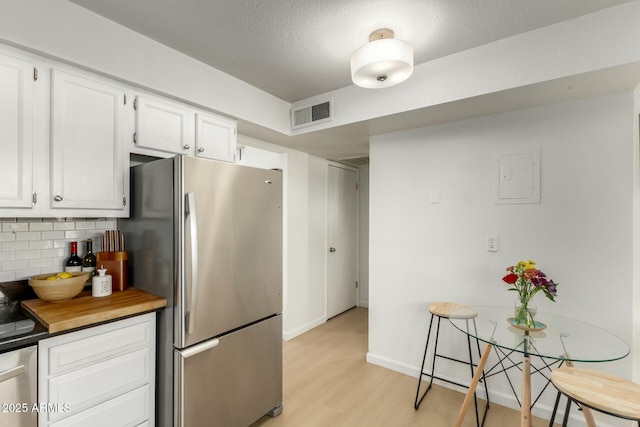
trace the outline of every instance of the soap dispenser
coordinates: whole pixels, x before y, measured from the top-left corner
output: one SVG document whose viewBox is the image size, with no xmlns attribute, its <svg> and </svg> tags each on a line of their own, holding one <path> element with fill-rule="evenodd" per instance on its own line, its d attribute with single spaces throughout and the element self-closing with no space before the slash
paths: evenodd
<svg viewBox="0 0 640 427">
<path fill-rule="evenodd" d="M 111 295 L 112 291 L 112 275 L 105 274 L 107 270 L 101 265 L 101 269 L 97 269 L 98 275 L 92 277 L 92 297 L 102 297 L 106 296 Z"/>
</svg>

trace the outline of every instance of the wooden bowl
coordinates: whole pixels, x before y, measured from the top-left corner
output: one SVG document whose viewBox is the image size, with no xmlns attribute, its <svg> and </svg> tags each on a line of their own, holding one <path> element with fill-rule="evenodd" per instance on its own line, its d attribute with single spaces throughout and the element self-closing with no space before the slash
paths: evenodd
<svg viewBox="0 0 640 427">
<path fill-rule="evenodd" d="M 29 278 L 28 282 L 38 297 L 43 300 L 53 302 L 60 302 L 67 301 L 78 295 L 83 289 L 86 283 L 89 279 L 89 274 L 85 272 L 75 272 L 70 273 L 73 277 L 65 279 L 47 280 L 48 277 L 57 275 L 54 273 L 40 275 Z"/>
</svg>

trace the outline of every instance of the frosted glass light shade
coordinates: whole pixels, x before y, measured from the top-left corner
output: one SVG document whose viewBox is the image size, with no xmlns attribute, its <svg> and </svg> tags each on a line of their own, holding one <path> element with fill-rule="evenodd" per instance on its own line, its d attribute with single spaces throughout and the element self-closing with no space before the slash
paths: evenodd
<svg viewBox="0 0 640 427">
<path fill-rule="evenodd" d="M 407 79 L 413 73 L 413 49 L 410 44 L 404 41 L 391 38 L 386 39 L 381 39 L 372 41 L 355 51 L 351 58 L 351 71 L 353 83 L 358 86 L 366 88 L 383 88 L 395 85 Z"/>
</svg>

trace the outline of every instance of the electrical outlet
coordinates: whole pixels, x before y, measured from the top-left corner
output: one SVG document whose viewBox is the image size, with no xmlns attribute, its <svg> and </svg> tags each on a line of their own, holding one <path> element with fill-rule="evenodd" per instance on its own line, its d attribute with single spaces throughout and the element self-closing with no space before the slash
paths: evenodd
<svg viewBox="0 0 640 427">
<path fill-rule="evenodd" d="M 487 235 L 486 238 L 486 250 L 490 252 L 497 252 L 498 250 L 498 236 L 496 235 Z"/>
</svg>

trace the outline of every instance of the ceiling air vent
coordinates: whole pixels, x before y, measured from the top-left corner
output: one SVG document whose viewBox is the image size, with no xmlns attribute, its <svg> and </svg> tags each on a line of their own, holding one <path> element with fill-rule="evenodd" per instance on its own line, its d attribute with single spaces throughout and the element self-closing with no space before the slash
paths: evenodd
<svg viewBox="0 0 640 427">
<path fill-rule="evenodd" d="M 328 121 L 332 120 L 332 109 L 331 100 L 330 100 L 313 105 L 293 108 L 291 113 L 292 129 L 295 129 Z"/>
<path fill-rule="evenodd" d="M 339 158 L 338 161 L 347 165 L 357 167 L 369 165 L 369 159 L 370 159 L 368 155 L 363 155 L 365 156 L 348 157 L 344 158 Z"/>
</svg>

